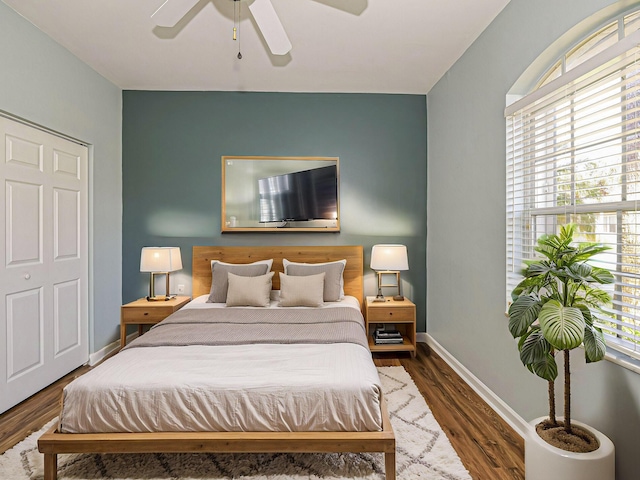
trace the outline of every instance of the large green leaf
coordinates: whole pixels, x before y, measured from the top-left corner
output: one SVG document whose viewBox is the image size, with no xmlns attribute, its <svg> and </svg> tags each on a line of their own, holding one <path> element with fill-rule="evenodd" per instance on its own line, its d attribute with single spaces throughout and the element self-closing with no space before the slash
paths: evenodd
<svg viewBox="0 0 640 480">
<path fill-rule="evenodd" d="M 613 275 L 609 270 L 603 268 L 595 267 L 592 270 L 590 279 L 589 280 L 597 283 L 604 284 L 609 284 L 614 283 L 615 279 Z"/>
<path fill-rule="evenodd" d="M 509 317 L 509 330 L 514 338 L 520 337 L 526 333 L 529 328 L 536 320 L 541 309 L 541 302 L 535 297 L 527 295 L 522 295 L 510 306 L 508 313 Z"/>
<path fill-rule="evenodd" d="M 517 300 L 518 297 L 524 294 L 528 294 L 533 293 L 538 291 L 542 282 L 539 278 L 525 278 L 512 290 L 511 295 L 513 301 Z"/>
<path fill-rule="evenodd" d="M 575 257 L 575 261 L 581 262 L 587 260 L 600 253 L 610 250 L 611 247 L 596 243 L 588 243 L 584 242 L 586 243 L 581 243 Z"/>
<path fill-rule="evenodd" d="M 558 247 L 558 243 L 554 236 L 544 236 L 544 235 L 538 239 L 537 244 L 534 248 L 535 251 L 545 256 L 550 260 L 556 259 L 557 255 Z"/>
<path fill-rule="evenodd" d="M 586 303 L 594 307 L 598 307 L 605 304 L 609 303 L 611 300 L 609 293 L 601 289 L 595 288 L 588 288 L 584 295 L 584 299 Z"/>
<path fill-rule="evenodd" d="M 591 311 L 587 305 L 581 304 L 575 304 L 574 307 L 579 308 L 582 314 L 584 319 L 587 326 L 592 325 L 593 325 L 593 315 Z"/>
<path fill-rule="evenodd" d="M 560 237 L 563 241 L 566 241 L 571 242 L 576 228 L 576 225 L 572 223 L 567 223 L 569 224 L 561 225 L 559 238 Z"/>
<path fill-rule="evenodd" d="M 582 344 L 584 337 L 585 321 L 579 308 L 573 307 L 565 307 L 556 300 L 549 300 L 542 308 L 538 316 L 539 321 L 543 334 L 549 343 L 555 348 L 559 350 L 569 350 L 577 347 Z"/>
<path fill-rule="evenodd" d="M 585 328 L 584 344 L 585 348 L 585 356 L 587 363 L 591 363 L 599 361 L 605 357 L 606 351 L 606 346 L 603 332 L 598 328 L 591 325 L 587 324 Z"/>
<path fill-rule="evenodd" d="M 530 264 L 525 271 L 525 277 L 537 277 L 546 275 L 554 270 L 553 266 L 548 264 L 549 263 L 541 261 L 539 262 Z"/>
<path fill-rule="evenodd" d="M 575 280 L 580 282 L 584 282 L 588 281 L 588 280 L 591 275 L 593 270 L 591 266 L 585 263 L 579 263 L 571 265 L 567 268 L 571 273 L 571 277 Z"/>
<path fill-rule="evenodd" d="M 526 338 L 520 347 L 520 359 L 524 365 L 533 364 L 544 360 L 546 356 L 550 353 L 551 347 L 548 341 L 544 337 L 541 331 L 538 328 L 538 330 L 531 332 Z"/>
<path fill-rule="evenodd" d="M 539 361 L 529 365 L 528 366 L 529 369 L 538 376 L 548 381 L 552 381 L 556 379 L 558 375 L 557 365 L 555 359 L 551 354 L 547 354 L 544 358 Z"/>
</svg>

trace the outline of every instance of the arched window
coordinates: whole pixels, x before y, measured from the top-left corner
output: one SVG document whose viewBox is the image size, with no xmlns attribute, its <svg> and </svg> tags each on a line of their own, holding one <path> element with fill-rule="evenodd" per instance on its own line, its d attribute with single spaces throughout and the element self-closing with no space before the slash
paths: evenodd
<svg viewBox="0 0 640 480">
<path fill-rule="evenodd" d="M 640 12 L 634 12 L 615 19 L 571 48 L 547 70 L 533 91 L 507 107 L 507 293 L 521 280 L 520 272 L 524 261 L 533 257 L 536 240 L 543 234 L 557 233 L 561 225 L 572 222 L 578 226 L 579 240 L 604 243 L 612 248 L 597 257 L 598 266 L 610 269 L 617 280 L 609 287 L 612 301 L 599 321 L 609 346 L 640 360 L 640 46 Z"/>
</svg>

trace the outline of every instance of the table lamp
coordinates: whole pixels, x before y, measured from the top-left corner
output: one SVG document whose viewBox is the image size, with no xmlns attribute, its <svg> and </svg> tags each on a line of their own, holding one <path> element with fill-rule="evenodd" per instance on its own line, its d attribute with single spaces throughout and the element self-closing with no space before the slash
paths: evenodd
<svg viewBox="0 0 640 480">
<path fill-rule="evenodd" d="M 149 296 L 146 297 L 148 301 L 165 301 L 176 297 L 170 294 L 169 273 L 175 271 L 182 269 L 182 264 L 180 251 L 180 247 L 143 247 L 141 252 L 140 267 L 140 271 L 150 273 Z M 155 274 L 166 274 L 166 288 L 165 295 L 155 295 Z"/>
<path fill-rule="evenodd" d="M 374 301 L 384 301 L 384 297 L 382 293 L 382 287 L 397 287 L 397 295 L 393 295 L 393 300 L 402 301 L 404 298 L 401 292 L 400 271 L 408 270 L 408 259 L 406 246 L 393 244 L 381 244 L 372 246 L 370 268 L 376 272 L 378 277 L 378 292 Z M 383 284 L 383 275 L 394 274 L 396 277 L 396 284 Z"/>
</svg>

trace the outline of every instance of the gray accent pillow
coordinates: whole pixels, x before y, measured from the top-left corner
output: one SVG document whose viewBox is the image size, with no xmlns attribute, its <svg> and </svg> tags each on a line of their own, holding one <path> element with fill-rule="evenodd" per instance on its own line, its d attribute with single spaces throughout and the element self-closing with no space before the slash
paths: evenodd
<svg viewBox="0 0 640 480">
<path fill-rule="evenodd" d="M 308 307 L 317 307 L 323 305 L 323 297 L 325 272 L 316 275 L 300 276 L 292 276 L 279 272 L 280 284 L 280 300 L 279 305 L 283 307 L 295 307 L 299 306 Z"/>
<path fill-rule="evenodd" d="M 228 276 L 228 289 L 226 303 L 227 307 L 238 306 L 269 307 L 270 303 L 270 292 L 272 288 L 272 278 L 275 272 L 270 272 L 264 275 L 251 277 L 235 275 L 229 271 Z"/>
<path fill-rule="evenodd" d="M 333 302 L 340 301 L 344 296 L 343 283 L 343 272 L 346 264 L 346 260 L 316 264 L 296 263 L 283 259 L 284 270 L 286 275 L 295 276 L 303 276 L 314 275 L 325 272 L 323 301 L 327 302 Z"/>
<path fill-rule="evenodd" d="M 225 303 L 227 299 L 228 283 L 228 273 L 232 273 L 239 276 L 254 277 L 266 274 L 270 269 L 270 263 L 264 261 L 251 264 L 229 264 L 216 261 L 212 261 L 212 281 L 210 294 L 207 302 L 212 303 Z"/>
</svg>

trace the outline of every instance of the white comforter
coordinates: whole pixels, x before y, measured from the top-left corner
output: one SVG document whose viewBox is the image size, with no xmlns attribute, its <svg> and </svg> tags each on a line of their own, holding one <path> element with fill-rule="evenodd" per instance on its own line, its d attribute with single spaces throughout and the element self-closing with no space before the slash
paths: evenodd
<svg viewBox="0 0 640 480">
<path fill-rule="evenodd" d="M 173 347 L 163 346 L 126 349 L 68 385 L 64 391 L 60 431 L 68 433 L 109 432 L 211 431 L 378 431 L 382 428 L 380 379 L 367 348 L 351 343 L 329 344 L 281 344 L 212 346 L 196 345 Z M 191 308 L 213 308 L 196 301 Z"/>
</svg>

